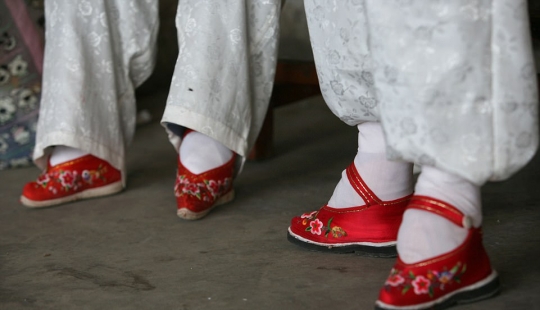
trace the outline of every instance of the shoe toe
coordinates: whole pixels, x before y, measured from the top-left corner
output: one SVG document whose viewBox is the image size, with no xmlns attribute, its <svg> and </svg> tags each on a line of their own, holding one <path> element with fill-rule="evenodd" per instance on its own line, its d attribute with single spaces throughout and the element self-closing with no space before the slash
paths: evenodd
<svg viewBox="0 0 540 310">
<path fill-rule="evenodd" d="M 34 200 L 37 201 L 42 199 L 44 195 L 43 194 L 43 188 L 40 186 L 35 182 L 29 182 L 23 187 L 22 196 L 30 200 Z"/>
</svg>

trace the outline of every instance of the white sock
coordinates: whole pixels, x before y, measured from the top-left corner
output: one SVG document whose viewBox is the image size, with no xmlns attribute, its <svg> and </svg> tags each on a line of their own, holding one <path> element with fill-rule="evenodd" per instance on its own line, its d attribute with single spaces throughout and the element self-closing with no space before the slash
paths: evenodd
<svg viewBox="0 0 540 310">
<path fill-rule="evenodd" d="M 412 193 L 413 184 L 412 179 L 412 169 L 413 165 L 409 163 L 388 161 L 386 158 L 386 151 L 385 140 L 381 125 L 377 122 L 367 122 L 358 125 L 359 134 L 358 145 L 359 143 L 358 152 L 354 160 L 355 165 L 360 175 L 369 188 L 383 201 L 399 199 Z M 332 196 L 327 204 L 334 208 L 345 208 L 365 205 L 364 201 L 353 188 L 350 183 L 344 170 L 341 179 L 337 185 Z"/>
<path fill-rule="evenodd" d="M 469 231 L 440 216 L 430 212 L 414 209 L 406 210 L 398 235 L 397 249 L 401 259 L 406 263 L 414 263 L 449 252 L 462 244 Z M 449 203 L 471 218 L 474 226 L 479 227 L 482 222 L 480 187 L 464 179 L 433 167 L 423 166 L 415 190 L 415 195 L 429 196 Z"/>
<path fill-rule="evenodd" d="M 54 147 L 50 157 L 50 165 L 53 166 L 67 162 L 89 154 L 89 153 L 83 151 L 79 149 L 66 146 L 62 145 L 59 145 Z"/>
<path fill-rule="evenodd" d="M 194 131 L 190 132 L 184 137 L 179 150 L 179 155 L 182 163 L 188 170 L 194 174 L 199 174 L 218 167 L 228 162 L 233 157 L 233 152 L 229 149 L 219 142 L 201 133 Z"/>
</svg>

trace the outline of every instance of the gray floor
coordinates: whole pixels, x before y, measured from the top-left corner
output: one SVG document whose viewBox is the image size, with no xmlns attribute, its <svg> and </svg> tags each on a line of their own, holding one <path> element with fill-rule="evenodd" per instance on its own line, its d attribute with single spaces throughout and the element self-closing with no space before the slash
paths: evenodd
<svg viewBox="0 0 540 310">
<path fill-rule="evenodd" d="M 276 110 L 275 158 L 262 162 L 249 162 L 236 182 L 237 197 L 235 201 L 217 209 L 201 221 L 185 222 L 175 216 L 175 201 L 172 191 L 175 175 L 175 154 L 160 126 L 156 122 L 139 128 L 128 157 L 128 187 L 125 192 L 111 197 L 80 202 L 42 210 L 27 210 L 17 202 L 23 184 L 37 176 L 39 170 L 32 168 L 0 172 L 0 309 L 372 309 L 379 290 L 393 263 L 393 259 L 378 259 L 347 255 L 324 254 L 305 251 L 287 242 L 286 231 L 290 218 L 305 211 L 315 210 L 327 201 L 343 170 L 355 155 L 356 131 L 338 121 L 328 110 L 320 97 Z M 490 184 L 484 188 L 485 210 L 485 244 L 503 283 L 502 295 L 490 300 L 458 308 L 461 309 L 540 309 L 540 212 L 538 208 L 540 195 L 540 159 L 536 158 L 527 168 L 507 182 Z M 165 99 L 162 93 L 147 100 L 159 102 Z"/>
</svg>

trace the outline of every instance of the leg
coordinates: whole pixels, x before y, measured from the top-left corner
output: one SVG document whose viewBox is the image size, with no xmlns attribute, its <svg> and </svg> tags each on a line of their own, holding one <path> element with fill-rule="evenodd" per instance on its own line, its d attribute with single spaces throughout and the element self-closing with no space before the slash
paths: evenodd
<svg viewBox="0 0 540 310">
<path fill-rule="evenodd" d="M 399 258 L 377 301 L 377 307 L 384 309 L 401 309 L 407 307 L 421 309 L 434 307 L 442 309 L 458 302 L 468 302 L 490 297 L 498 292 L 497 274 L 492 268 L 482 244 L 481 231 L 481 207 L 479 187 L 488 180 L 506 178 L 525 164 L 536 150 L 536 104 L 536 89 L 534 78 L 528 79 L 532 64 L 526 19 L 525 1 L 501 1 L 478 2 L 473 5 L 468 1 L 441 2 L 411 1 L 404 3 L 398 10 L 388 2 L 366 0 L 366 5 L 370 18 L 369 26 L 373 59 L 376 66 L 374 77 L 379 96 L 381 120 L 393 158 L 419 163 L 425 167 L 418 180 L 413 198 L 407 207 L 399 233 L 397 243 Z"/>
<path fill-rule="evenodd" d="M 180 50 L 167 104 L 162 121 L 163 125 L 174 124 L 193 129 L 223 143 L 228 148 L 245 158 L 254 142 L 264 119 L 271 93 L 277 55 L 278 23 L 280 8 L 280 0 L 274 0 L 263 3 L 251 0 L 221 1 L 217 4 L 197 1 L 183 1 L 179 3 L 177 18 L 178 37 Z"/>
<path fill-rule="evenodd" d="M 251 0 L 235 1 L 214 2 L 188 1 L 179 2 L 176 21 L 178 30 L 179 54 L 162 123 L 168 131 L 172 143 L 180 155 L 178 177 L 175 193 L 178 198 L 178 215 L 185 219 L 200 218 L 216 205 L 233 199 L 232 186 L 233 169 L 229 162 L 235 153 L 243 157 L 247 156 L 261 128 L 269 102 L 275 69 L 280 1 L 274 0 L 263 3 Z M 208 186 L 198 186 L 196 190 L 194 184 L 209 184 L 210 181 L 229 185 L 216 193 Z M 220 174 L 223 169 L 228 171 L 219 178 L 207 175 L 203 178 L 201 174 L 211 171 Z M 183 127 L 192 129 L 180 144 L 183 133 Z"/>
<path fill-rule="evenodd" d="M 353 163 L 344 172 L 328 204 L 318 211 L 309 213 L 293 218 L 289 231 L 289 240 L 302 246 L 317 250 L 342 253 L 351 252 L 372 256 L 396 256 L 395 247 L 398 229 L 405 207 L 412 192 L 412 165 L 407 163 L 399 163 L 388 161 L 384 137 L 378 118 L 378 105 L 373 82 L 372 63 L 368 48 L 367 23 L 365 16 L 365 8 L 362 4 L 348 6 L 338 5 L 334 7 L 323 1 L 305 1 L 310 35 L 322 92 L 326 102 L 334 113 L 349 125 L 357 125 L 359 130 L 359 148 Z"/>
<path fill-rule="evenodd" d="M 78 149 L 70 155 L 63 155 L 55 159 L 55 163 L 68 161 L 87 154 L 96 158 L 111 166 L 108 170 L 124 171 L 126 147 L 133 137 L 135 122 L 135 107 L 134 88 L 145 80 L 149 75 L 153 66 L 154 46 L 158 25 L 157 14 L 157 4 L 144 1 L 115 1 L 69 2 L 52 0 L 46 2 L 46 43 L 43 78 L 43 90 L 34 156 L 37 165 L 44 169 L 53 168 L 48 165 L 48 154 L 58 145 Z M 73 196 L 85 188 L 85 182 L 76 178 L 66 184 L 57 184 L 58 195 L 71 196 L 70 200 L 82 198 Z M 39 184 L 31 184 L 23 194 L 27 201 L 49 200 L 44 193 L 34 194 L 32 188 L 40 192 L 46 186 L 53 189 L 56 177 L 51 174 L 52 182 L 47 185 Z M 81 163 L 76 169 L 80 177 L 82 170 L 89 169 Z"/>
<path fill-rule="evenodd" d="M 366 12 L 369 18 L 366 24 L 373 63 L 373 81 L 377 92 L 380 116 L 386 139 L 387 155 L 391 158 L 414 162 L 425 166 L 404 216 L 397 242 L 399 258 L 383 288 L 376 305 L 376 309 L 443 309 L 458 302 L 469 302 L 493 296 L 498 290 L 497 274 L 491 267 L 481 239 L 481 207 L 478 187 L 489 179 L 504 179 L 527 163 L 537 149 L 537 97 L 526 18 L 525 1 L 504 0 L 473 3 L 466 1 L 401 1 L 399 7 L 393 2 L 366 0 L 354 3 L 330 4 L 319 1 L 318 5 L 306 6 L 308 17 L 316 21 L 310 29 L 315 56 L 329 46 L 337 46 L 336 51 L 328 51 L 324 68 L 343 62 L 343 55 L 364 55 L 365 48 L 358 47 L 355 52 L 331 42 L 337 38 L 329 35 L 319 40 L 313 36 L 348 20 L 352 24 L 332 33 L 358 33 L 354 28 L 355 23 L 363 23 Z M 340 98 L 350 89 L 354 94 L 348 97 L 358 99 L 356 105 L 350 100 L 339 100 L 337 111 L 346 111 L 351 116 L 368 102 L 359 87 L 363 81 L 349 82 L 350 73 L 344 70 L 328 87 Z M 324 208 L 319 213 L 305 214 L 309 221 L 321 214 Z M 310 230 L 322 228 L 314 219 Z M 357 61 L 347 68 L 359 68 L 363 63 Z M 345 191 L 335 192 L 341 197 L 349 196 Z M 333 223 L 330 217 L 326 229 Z M 357 16 L 347 14 L 356 10 Z"/>
</svg>

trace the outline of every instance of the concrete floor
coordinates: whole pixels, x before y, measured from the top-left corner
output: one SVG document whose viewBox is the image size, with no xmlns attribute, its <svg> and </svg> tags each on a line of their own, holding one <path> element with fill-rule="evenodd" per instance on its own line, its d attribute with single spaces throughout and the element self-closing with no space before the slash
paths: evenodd
<svg viewBox="0 0 540 310">
<path fill-rule="evenodd" d="M 175 154 L 159 124 L 153 123 L 139 128 L 128 157 L 128 186 L 125 192 L 111 197 L 79 202 L 42 210 L 29 210 L 19 205 L 18 198 L 23 184 L 37 176 L 39 170 L 31 168 L 0 172 L 0 309 L 372 309 L 380 287 L 393 264 L 393 260 L 308 252 L 286 242 L 286 229 L 292 216 L 321 207 L 330 196 L 342 170 L 349 164 L 355 153 L 356 130 L 341 123 L 330 112 L 319 97 L 276 110 L 275 157 L 264 162 L 248 162 L 236 182 L 237 197 L 234 202 L 218 208 L 201 221 L 189 222 L 178 219 L 175 214 L 175 201 L 172 191 L 175 175 Z M 528 167 L 507 182 L 490 184 L 484 188 L 485 214 L 485 244 L 503 283 L 501 296 L 476 304 L 462 306 L 458 309 L 540 309 L 540 212 L 538 208 L 540 195 L 540 158 L 536 158 Z M 163 102 L 164 94 L 157 94 L 146 101 Z"/>
</svg>

